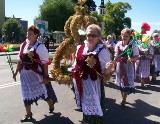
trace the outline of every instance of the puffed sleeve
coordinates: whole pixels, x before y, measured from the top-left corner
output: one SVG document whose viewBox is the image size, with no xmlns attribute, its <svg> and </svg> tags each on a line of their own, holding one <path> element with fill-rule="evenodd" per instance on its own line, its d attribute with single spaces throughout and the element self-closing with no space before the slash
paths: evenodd
<svg viewBox="0 0 160 124">
<path fill-rule="evenodd" d="M 116 56 L 114 57 L 118 56 L 119 52 L 118 54 L 118 48 L 119 44 L 118 42 L 115 46 L 114 50 L 115 52 L 114 56 Z"/>
<path fill-rule="evenodd" d="M 74 63 L 73 62 L 72 69 L 74 69 L 75 68 L 76 62 L 77 53 L 81 45 L 78 45 L 76 51 Z"/>
<path fill-rule="evenodd" d="M 134 47 L 133 50 L 133 56 L 135 56 L 139 55 L 139 52 L 138 47 L 134 42 L 133 47 Z"/>
<path fill-rule="evenodd" d="M 36 52 L 39 56 L 40 60 L 42 64 L 46 64 L 48 62 L 48 58 L 49 56 L 48 51 L 44 45 L 42 44 L 41 44 L 37 47 Z"/>
<path fill-rule="evenodd" d="M 22 46 L 23 42 L 20 46 L 20 48 L 17 59 L 19 61 L 21 61 L 20 56 L 20 52 L 22 48 Z"/>
<path fill-rule="evenodd" d="M 107 48 L 103 48 L 99 54 L 99 60 L 101 64 L 102 73 L 104 73 L 106 66 L 106 62 L 107 64 L 110 60 L 111 61 L 110 53 L 109 52 Z"/>
</svg>

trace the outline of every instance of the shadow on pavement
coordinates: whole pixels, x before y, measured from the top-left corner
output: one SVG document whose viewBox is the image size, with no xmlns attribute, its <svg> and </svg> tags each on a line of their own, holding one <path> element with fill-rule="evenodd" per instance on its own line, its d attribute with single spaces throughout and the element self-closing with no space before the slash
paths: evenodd
<svg viewBox="0 0 160 124">
<path fill-rule="evenodd" d="M 110 82 L 105 83 L 104 86 L 110 88 L 116 89 L 119 90 L 119 87 L 112 82 L 108 81 Z"/>
<path fill-rule="evenodd" d="M 154 83 L 152 82 L 149 84 L 154 85 L 160 85 L 160 80 L 156 80 L 156 82 Z"/>
<path fill-rule="evenodd" d="M 54 114 L 49 116 L 45 115 L 44 114 L 45 118 L 39 121 L 37 121 L 34 119 L 33 119 L 30 121 L 34 124 L 54 124 L 52 123 L 57 124 L 75 124 L 67 117 L 65 117 L 61 116 L 61 113 L 52 113 Z"/>
<path fill-rule="evenodd" d="M 151 116 L 156 116 L 158 118 L 160 115 L 160 109 L 152 106 L 148 104 L 141 100 L 135 100 L 135 102 L 134 104 L 130 104 L 132 107 L 130 107 L 127 104 L 129 104 L 129 103 L 126 104 L 126 107 L 124 108 L 121 107 L 120 104 L 116 104 L 115 102 L 117 101 L 114 99 L 112 99 L 106 98 L 107 106 L 107 110 L 105 114 L 105 124 L 157 124 L 160 122 L 156 122 L 156 120 L 151 119 L 150 115 Z"/>
<path fill-rule="evenodd" d="M 104 84 L 104 86 L 109 88 L 116 89 L 116 90 L 119 90 L 119 87 L 115 84 L 113 82 L 108 82 Z M 142 91 L 142 90 L 138 90 L 141 89 L 141 86 L 136 86 L 135 93 L 141 93 L 141 94 L 151 94 L 152 93 L 146 92 L 145 90 Z M 153 90 L 154 88 L 153 89 L 152 88 L 150 90 L 152 89 Z M 156 89 L 157 91 L 158 89 Z M 145 89 L 145 88 L 144 89 Z M 160 89 L 159 90 L 160 90 Z"/>
<path fill-rule="evenodd" d="M 143 88 L 143 91 L 141 87 L 142 86 L 136 86 L 135 93 L 145 94 L 149 94 L 147 95 L 151 94 L 153 93 L 147 92 L 145 90 L 145 88 Z M 139 89 L 140 89 L 140 90 L 139 91 Z"/>
<path fill-rule="evenodd" d="M 145 85 L 145 87 L 143 88 L 143 92 L 146 90 L 155 91 L 155 92 L 159 92 L 160 91 L 160 87 L 157 87 L 156 85 Z M 137 89 L 142 89 L 141 86 L 136 86 Z M 142 93 L 142 91 L 138 93 Z M 148 93 L 148 94 L 151 94 L 151 93 Z M 143 94 L 145 94 L 144 92 Z M 138 90 L 137 90 L 138 91 Z M 146 93 L 147 94 L 147 93 Z"/>
</svg>

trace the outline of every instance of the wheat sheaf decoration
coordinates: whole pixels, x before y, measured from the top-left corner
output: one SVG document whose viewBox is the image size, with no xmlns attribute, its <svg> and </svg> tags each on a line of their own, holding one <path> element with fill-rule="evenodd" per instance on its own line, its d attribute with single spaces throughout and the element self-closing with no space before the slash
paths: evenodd
<svg viewBox="0 0 160 124">
<path fill-rule="evenodd" d="M 76 52 L 76 49 L 77 45 L 83 44 L 85 36 L 86 35 L 80 35 L 79 30 L 83 30 L 85 33 L 85 29 L 91 24 L 98 24 L 97 20 L 92 16 L 88 13 L 88 6 L 84 3 L 86 3 L 86 0 L 79 0 L 77 5 L 74 8 L 75 14 L 69 17 L 69 18 L 66 22 L 64 28 L 64 30 L 66 37 L 61 43 L 57 49 L 56 48 L 55 54 L 53 58 L 53 69 L 51 70 L 51 74 L 54 79 L 55 77 L 55 81 L 60 84 L 71 85 L 72 83 L 72 72 L 67 70 L 72 66 L 72 65 L 74 61 L 74 56 Z"/>
<path fill-rule="evenodd" d="M 81 5 L 86 4 L 84 3 L 88 0 L 78 0 L 78 3 Z"/>
</svg>

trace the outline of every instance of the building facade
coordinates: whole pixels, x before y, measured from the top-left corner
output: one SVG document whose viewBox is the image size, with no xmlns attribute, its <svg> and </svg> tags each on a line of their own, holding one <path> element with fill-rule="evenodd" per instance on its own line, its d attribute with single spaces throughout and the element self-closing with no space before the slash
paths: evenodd
<svg viewBox="0 0 160 124">
<path fill-rule="evenodd" d="M 5 20 L 5 0 L 0 0 L 0 34 L 1 32 L 2 26 Z"/>
<path fill-rule="evenodd" d="M 98 9 L 99 9 L 99 10 L 98 14 L 102 15 L 103 17 L 105 13 L 104 11 L 105 7 L 104 6 L 104 0 L 101 0 L 101 3 Z"/>
</svg>

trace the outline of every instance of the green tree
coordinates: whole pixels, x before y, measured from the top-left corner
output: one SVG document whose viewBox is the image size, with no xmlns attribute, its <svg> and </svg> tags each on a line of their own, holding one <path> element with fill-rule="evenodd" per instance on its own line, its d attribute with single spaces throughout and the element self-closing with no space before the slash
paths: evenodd
<svg viewBox="0 0 160 124">
<path fill-rule="evenodd" d="M 96 11 L 93 11 L 89 14 L 92 16 L 96 18 L 99 24 L 103 21 L 103 16 L 98 14 Z"/>
<path fill-rule="evenodd" d="M 87 0 L 85 3 L 89 8 L 90 11 L 95 11 L 96 9 L 96 5 L 94 1 L 95 0 Z M 78 0 L 71 0 L 72 2 L 77 3 L 78 3 Z"/>
<path fill-rule="evenodd" d="M 94 1 L 95 0 L 87 0 L 86 3 L 86 4 L 89 8 L 90 11 L 95 11 L 97 6 L 96 5 Z"/>
<path fill-rule="evenodd" d="M 115 3 L 107 2 L 105 5 L 105 13 L 106 13 L 104 17 L 105 29 L 105 31 L 104 31 L 106 35 L 110 34 L 114 34 L 118 37 L 120 34 L 121 30 L 125 27 L 126 27 L 130 28 L 131 26 L 131 20 L 130 18 L 125 16 L 125 13 L 127 13 L 127 11 L 132 9 L 130 4 L 126 2 L 119 2 Z"/>
<path fill-rule="evenodd" d="M 38 18 L 38 19 L 48 21 L 48 30 L 51 31 L 62 31 L 64 30 L 64 26 L 67 19 L 72 15 L 73 15 L 74 11 L 74 3 L 69 0 L 45 0 L 41 6 L 40 7 L 40 12 Z"/>
<path fill-rule="evenodd" d="M 24 36 L 24 31 L 22 26 L 18 21 L 18 20 L 14 18 L 10 18 L 8 19 L 4 22 L 4 23 L 2 27 L 2 34 L 5 35 L 7 42 L 12 42 L 10 43 L 15 42 L 20 42 L 24 39 L 21 38 Z"/>
</svg>

